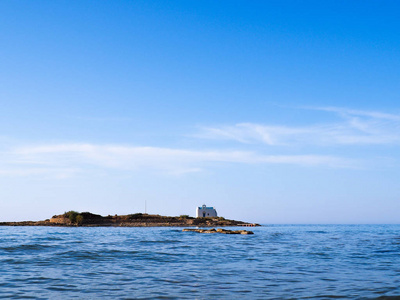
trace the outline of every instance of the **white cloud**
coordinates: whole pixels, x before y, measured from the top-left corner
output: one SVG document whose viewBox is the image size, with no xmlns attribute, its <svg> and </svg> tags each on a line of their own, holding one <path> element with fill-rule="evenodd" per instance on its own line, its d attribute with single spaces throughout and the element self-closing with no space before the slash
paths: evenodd
<svg viewBox="0 0 400 300">
<path fill-rule="evenodd" d="M 390 114 L 378 112 L 371 112 L 328 107 L 326 108 L 312 108 L 315 110 L 331 112 L 338 114 L 339 118 L 336 122 L 298 127 L 290 126 L 270 125 L 250 123 L 240 123 L 228 126 L 212 127 L 203 127 L 197 136 L 202 138 L 232 140 L 243 143 L 261 143 L 272 146 L 283 145 L 317 145 L 321 146 L 340 145 L 373 145 L 400 144 L 400 115 Z"/>
<path fill-rule="evenodd" d="M 359 116 L 372 118 L 377 119 L 384 119 L 394 121 L 400 121 L 400 115 L 396 114 L 392 114 L 375 111 L 367 111 L 350 109 L 337 107 L 309 107 L 306 109 L 318 110 L 322 111 L 333 112 L 346 116 Z"/>
<path fill-rule="evenodd" d="M 63 178 L 86 172 L 106 172 L 110 170 L 141 171 L 152 171 L 178 175 L 210 169 L 221 164 L 245 164 L 250 165 L 283 164 L 307 166 L 344 167 L 360 167 L 360 162 L 331 155 L 316 155 L 305 153 L 304 149 L 312 149 L 314 153 L 318 153 L 318 147 L 341 146 L 358 145 L 364 146 L 373 145 L 400 145 L 400 116 L 395 114 L 328 107 L 308 108 L 317 111 L 337 114 L 337 121 L 320 124 L 311 124 L 307 126 L 285 126 L 273 124 L 240 123 L 232 125 L 202 128 L 197 137 L 211 139 L 235 141 L 254 149 L 253 144 L 268 145 L 268 154 L 260 152 L 261 147 L 256 147 L 259 151 L 209 150 L 178 149 L 162 147 L 144 147 L 124 145 L 106 145 L 74 143 L 60 144 L 47 144 L 32 146 L 19 147 L 0 153 L 0 176 L 47 176 Z M 283 155 L 278 152 L 271 154 L 272 149 L 282 149 L 286 147 L 291 155 Z M 298 146 L 309 146 L 304 148 Z"/>
<path fill-rule="evenodd" d="M 56 175 L 61 178 L 75 175 L 77 173 L 89 170 L 93 168 L 106 170 L 111 169 L 132 171 L 137 170 L 150 170 L 172 174 L 181 174 L 201 171 L 206 168 L 210 168 L 214 165 L 220 163 L 253 164 L 286 164 L 308 166 L 351 167 L 351 162 L 333 156 L 311 155 L 262 155 L 251 151 L 197 150 L 178 149 L 155 147 L 141 147 L 114 145 L 77 144 L 57 144 L 53 145 L 30 146 L 18 148 L 3 154 L 0 163 L 0 175 L 14 176 L 45 175 Z"/>
</svg>

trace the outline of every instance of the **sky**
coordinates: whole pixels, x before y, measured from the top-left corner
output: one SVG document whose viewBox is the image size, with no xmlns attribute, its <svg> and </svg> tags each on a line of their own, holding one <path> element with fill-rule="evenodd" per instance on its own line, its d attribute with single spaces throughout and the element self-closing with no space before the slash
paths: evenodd
<svg viewBox="0 0 400 300">
<path fill-rule="evenodd" d="M 400 55 L 399 1 L 222 1 L 201 0 L 147 1 L 46 1 L 2 0 L 0 7 L 0 221 L 43 220 L 70 210 L 85 211 L 105 215 L 145 212 L 173 216 L 185 214 L 194 216 L 196 207 L 204 204 L 215 207 L 221 217 L 265 224 L 350 224 L 399 223 L 400 195 Z"/>
</svg>

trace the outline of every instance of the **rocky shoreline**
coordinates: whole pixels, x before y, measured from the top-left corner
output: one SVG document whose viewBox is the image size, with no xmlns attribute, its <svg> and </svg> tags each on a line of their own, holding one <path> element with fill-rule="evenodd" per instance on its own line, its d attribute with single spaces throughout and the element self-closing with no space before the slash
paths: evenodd
<svg viewBox="0 0 400 300">
<path fill-rule="evenodd" d="M 41 221 L 4 222 L 0 222 L 0 226 L 44 226 L 67 227 L 217 227 L 240 226 L 261 226 L 258 224 L 239 221 L 226 219 L 222 217 L 202 218 L 195 218 L 185 215 L 174 217 L 140 213 L 125 215 L 103 216 L 86 212 L 81 213 L 73 211 L 69 211 L 61 215 L 56 215 L 49 219 Z"/>
</svg>

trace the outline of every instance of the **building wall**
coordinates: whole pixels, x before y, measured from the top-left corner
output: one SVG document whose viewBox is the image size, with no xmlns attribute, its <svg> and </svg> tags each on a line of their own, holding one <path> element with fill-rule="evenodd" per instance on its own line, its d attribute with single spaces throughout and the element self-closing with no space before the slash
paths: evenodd
<svg viewBox="0 0 400 300">
<path fill-rule="evenodd" d="M 205 205 L 201 206 L 203 207 L 198 207 L 196 210 L 196 217 L 217 217 L 217 211 L 212 207 L 208 207 Z"/>
</svg>

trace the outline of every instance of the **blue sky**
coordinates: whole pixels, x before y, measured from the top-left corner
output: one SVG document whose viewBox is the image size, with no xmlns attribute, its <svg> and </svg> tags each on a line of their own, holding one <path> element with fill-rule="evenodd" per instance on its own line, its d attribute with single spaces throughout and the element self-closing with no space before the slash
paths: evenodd
<svg viewBox="0 0 400 300">
<path fill-rule="evenodd" d="M 195 207 L 204 203 L 214 207 L 224 217 L 264 223 L 397 223 L 400 204 L 400 151 L 399 58 L 400 38 L 399 3 L 393 1 L 0 1 L 0 44 L 0 220 L 39 220 L 71 209 L 102 214 L 122 214 L 142 212 L 146 200 L 149 213 L 168 215 L 195 214 Z"/>
</svg>

